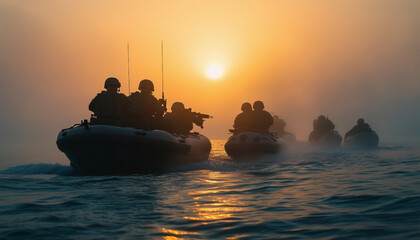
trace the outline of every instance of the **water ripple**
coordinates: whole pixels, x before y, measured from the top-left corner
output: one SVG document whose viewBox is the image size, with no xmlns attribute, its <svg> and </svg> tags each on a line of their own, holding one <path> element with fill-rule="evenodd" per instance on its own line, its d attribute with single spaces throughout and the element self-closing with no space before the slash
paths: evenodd
<svg viewBox="0 0 420 240">
<path fill-rule="evenodd" d="M 0 239 L 223 239 L 416 239 L 420 234 L 419 226 L 420 218 L 420 160 L 420 151 L 406 146 L 384 146 L 372 150 L 348 148 L 320 151 L 311 149 L 290 152 L 283 156 L 270 157 L 243 162 L 236 162 L 227 157 L 223 150 L 223 142 L 218 142 L 208 162 L 181 167 L 159 174 L 146 174 L 123 176 L 79 176 L 68 172 L 69 166 L 53 164 L 38 164 L 24 165 L 0 171 Z"/>
</svg>

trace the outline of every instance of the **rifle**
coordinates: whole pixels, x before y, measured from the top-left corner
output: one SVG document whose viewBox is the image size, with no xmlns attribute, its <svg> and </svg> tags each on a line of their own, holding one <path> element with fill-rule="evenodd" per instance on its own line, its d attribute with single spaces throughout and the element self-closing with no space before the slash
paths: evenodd
<svg viewBox="0 0 420 240">
<path fill-rule="evenodd" d="M 190 108 L 187 109 L 185 109 L 185 112 L 192 118 L 194 123 L 202 128 L 203 128 L 203 123 L 205 118 L 206 119 L 212 118 L 214 117 L 207 114 L 203 114 L 198 112 L 192 112 L 192 109 Z"/>
<path fill-rule="evenodd" d="M 164 112 L 164 113 L 167 112 L 167 99 L 164 98 L 164 94 L 162 92 L 162 98 L 158 100 L 159 104 L 161 105 Z"/>
<path fill-rule="evenodd" d="M 161 40 L 161 68 L 162 74 L 161 72 L 162 82 L 162 97 L 163 98 L 159 99 L 159 103 L 160 103 L 162 107 L 164 112 L 168 111 L 167 110 L 167 101 L 164 96 L 164 74 L 163 57 L 163 40 Z"/>
</svg>

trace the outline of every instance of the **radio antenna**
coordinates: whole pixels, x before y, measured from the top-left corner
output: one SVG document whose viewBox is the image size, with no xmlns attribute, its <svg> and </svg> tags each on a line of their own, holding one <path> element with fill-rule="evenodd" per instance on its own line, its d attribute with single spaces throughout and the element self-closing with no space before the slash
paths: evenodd
<svg viewBox="0 0 420 240">
<path fill-rule="evenodd" d="M 130 80 L 130 65 L 129 50 L 129 42 L 127 42 L 127 52 L 128 68 L 128 92 L 129 90 L 128 95 L 132 94 L 131 93 L 130 84 L 131 81 Z"/>
<path fill-rule="evenodd" d="M 164 64 L 163 57 L 163 40 L 161 40 L 161 67 L 162 67 L 161 71 L 161 75 L 162 79 L 161 78 L 162 84 L 162 97 L 161 102 L 163 109 L 164 112 L 168 111 L 167 110 L 166 105 L 167 103 L 164 96 L 164 67 L 163 62 Z"/>
<path fill-rule="evenodd" d="M 163 55 L 164 57 L 163 52 L 163 40 L 161 40 L 161 68 L 162 66 L 161 73 L 162 71 L 161 75 L 162 79 L 161 78 L 162 84 L 162 97 L 163 101 L 165 99 L 164 96 L 164 62 Z"/>
</svg>

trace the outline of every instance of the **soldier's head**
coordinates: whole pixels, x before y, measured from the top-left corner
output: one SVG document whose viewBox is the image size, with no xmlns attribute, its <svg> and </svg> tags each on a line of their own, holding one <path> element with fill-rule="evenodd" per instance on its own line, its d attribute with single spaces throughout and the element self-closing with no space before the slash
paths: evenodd
<svg viewBox="0 0 420 240">
<path fill-rule="evenodd" d="M 262 101 L 255 101 L 253 104 L 253 109 L 256 110 L 262 110 L 264 109 L 264 105 Z"/>
<path fill-rule="evenodd" d="M 279 119 L 279 125 L 282 129 L 283 128 L 286 126 L 286 122 L 282 119 Z"/>
<path fill-rule="evenodd" d="M 111 78 L 106 79 L 104 86 L 105 89 L 107 89 L 107 91 L 118 91 L 118 90 L 121 86 L 121 85 L 118 79 L 114 77 L 109 77 Z"/>
<path fill-rule="evenodd" d="M 242 104 L 241 109 L 243 112 L 250 112 L 252 111 L 252 107 L 250 103 L 246 102 Z"/>
<path fill-rule="evenodd" d="M 179 102 L 176 102 L 172 104 L 171 108 L 172 112 L 181 112 L 185 110 L 185 107 L 183 103 Z"/>
<path fill-rule="evenodd" d="M 324 115 L 320 115 L 319 117 L 318 115 L 318 121 L 326 121 L 327 119 Z"/>
<path fill-rule="evenodd" d="M 140 81 L 138 89 L 143 92 L 148 92 L 150 93 L 154 91 L 154 85 L 152 81 L 148 79 L 143 79 L 145 80 Z"/>
<path fill-rule="evenodd" d="M 360 125 L 365 123 L 364 119 L 362 118 L 361 118 L 357 120 L 357 124 Z"/>
</svg>

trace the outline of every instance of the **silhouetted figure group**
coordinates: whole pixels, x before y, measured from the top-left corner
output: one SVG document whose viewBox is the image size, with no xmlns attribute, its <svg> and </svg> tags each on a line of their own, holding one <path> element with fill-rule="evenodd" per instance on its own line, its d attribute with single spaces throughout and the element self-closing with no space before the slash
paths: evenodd
<svg viewBox="0 0 420 240">
<path fill-rule="evenodd" d="M 294 135 L 292 133 L 285 131 L 286 123 L 284 120 L 279 118 L 279 116 L 275 115 L 273 117 L 273 124 L 270 128 L 270 132 L 274 133 L 279 137 L 289 136 L 295 139 Z"/>
<path fill-rule="evenodd" d="M 333 132 L 335 128 L 335 126 L 332 121 L 323 115 L 319 115 L 318 118 L 313 121 L 313 130 L 309 136 L 309 137 L 308 141 L 312 143 L 317 142 L 321 137 L 330 132 Z"/>
<path fill-rule="evenodd" d="M 264 110 L 264 105 L 262 101 L 255 101 L 251 109 L 251 104 L 247 102 L 242 104 L 241 108 L 242 112 L 235 118 L 233 127 L 234 127 L 233 133 L 236 133 L 249 131 L 254 132 L 268 133 L 270 127 L 273 123 L 273 118 L 270 113 Z"/>
<path fill-rule="evenodd" d="M 364 119 L 361 118 L 357 120 L 357 125 L 355 126 L 345 134 L 345 138 L 356 135 L 356 134 L 364 132 L 371 132 L 373 131 L 369 125 L 370 124 L 365 123 Z"/>
<path fill-rule="evenodd" d="M 209 115 L 192 112 L 191 109 L 185 109 L 184 104 L 176 101 L 172 106 L 172 112 L 166 113 L 166 101 L 163 99 L 157 99 L 153 96 L 154 86 L 153 81 L 146 79 L 139 82 L 139 91 L 132 93 L 128 97 L 118 91 L 121 85 L 118 79 L 112 77 L 105 80 L 105 86 L 106 91 L 103 91 L 94 98 L 89 105 L 89 109 L 93 112 L 90 123 L 96 125 L 109 125 L 127 127 L 131 127 L 147 129 L 161 129 L 172 133 L 187 134 L 193 129 L 193 123 L 203 128 L 203 118 L 209 118 Z"/>
<path fill-rule="evenodd" d="M 104 88 L 107 90 L 103 91 L 94 98 L 89 105 L 89 109 L 93 112 L 90 123 L 96 125 L 108 125 L 139 128 L 146 129 L 161 129 L 172 133 L 183 134 L 188 134 L 193 128 L 193 124 L 203 127 L 204 118 L 209 118 L 209 115 L 192 112 L 190 108 L 186 109 L 183 103 L 179 102 L 172 103 L 171 112 L 166 113 L 166 100 L 157 98 L 153 96 L 154 86 L 153 81 L 146 79 L 140 81 L 138 91 L 133 93 L 129 96 L 119 93 L 120 83 L 117 78 L 111 77 L 105 80 Z M 232 133 L 249 132 L 269 133 L 269 131 L 276 133 L 280 137 L 287 135 L 293 135 L 284 130 L 286 124 L 284 120 L 275 115 L 274 117 L 268 112 L 264 110 L 265 107 L 263 101 L 255 101 L 252 106 L 247 102 L 243 103 L 241 107 L 242 112 L 235 117 Z M 335 126 L 333 122 L 322 114 L 318 118 L 313 121 L 313 130 L 309 136 L 309 142 L 316 143 L 327 133 L 334 132 Z M 368 132 L 372 131 L 369 125 L 363 119 L 359 119 L 356 126 L 346 133 L 345 138 L 355 135 L 362 132 Z"/>
<path fill-rule="evenodd" d="M 320 115 L 318 118 L 313 121 L 313 130 L 309 136 L 308 142 L 315 143 L 317 142 L 324 136 L 328 133 L 332 132 L 336 132 L 334 123 L 329 119 L 323 115 Z M 364 119 L 361 118 L 357 120 L 357 125 L 355 126 L 345 134 L 345 139 L 351 136 L 353 136 L 363 132 L 372 132 L 374 131 L 370 128 L 369 124 L 365 123 Z"/>
</svg>

